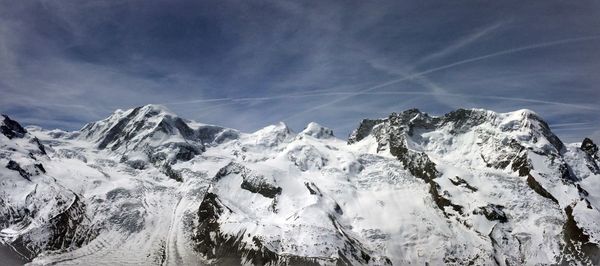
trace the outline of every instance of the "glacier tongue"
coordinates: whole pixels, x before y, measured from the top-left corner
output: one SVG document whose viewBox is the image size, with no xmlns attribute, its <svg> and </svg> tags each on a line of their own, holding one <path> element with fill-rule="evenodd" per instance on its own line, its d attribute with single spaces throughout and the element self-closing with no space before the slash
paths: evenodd
<svg viewBox="0 0 600 266">
<path fill-rule="evenodd" d="M 364 119 L 347 141 L 335 138 L 332 130 L 313 122 L 297 135 L 284 123 L 268 126 L 253 133 L 243 133 L 236 130 L 184 120 L 162 106 L 150 105 L 123 111 L 118 110 L 108 118 L 87 125 L 78 132 L 48 131 L 34 127 L 24 128 L 4 115 L 0 126 L 0 243 L 10 246 L 34 265 L 94 265 L 99 264 L 192 265 L 205 264 L 228 265 L 342 265 L 469 264 L 483 265 L 560 264 L 600 264 L 600 176 L 598 147 L 588 138 L 580 144 L 564 144 L 552 132 L 540 116 L 529 110 L 501 113 L 478 109 L 460 109 L 438 117 L 413 109 L 378 119 Z"/>
</svg>

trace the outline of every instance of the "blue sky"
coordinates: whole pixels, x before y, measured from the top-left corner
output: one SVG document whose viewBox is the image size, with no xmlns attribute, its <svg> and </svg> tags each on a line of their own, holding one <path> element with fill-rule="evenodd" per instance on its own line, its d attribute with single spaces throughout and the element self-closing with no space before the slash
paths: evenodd
<svg viewBox="0 0 600 266">
<path fill-rule="evenodd" d="M 207 1 L 19 1 L 0 0 L 0 110 L 26 124 L 36 124 L 46 128 L 79 129 L 84 123 L 105 118 L 113 111 L 151 103 L 163 104 L 184 118 L 251 131 L 282 120 L 297 131 L 312 120 L 334 129 L 336 135 L 343 138 L 364 118 L 374 118 L 415 107 L 436 116 L 460 107 L 489 109 L 502 112 L 525 108 L 533 109 L 549 122 L 554 132 L 567 141 L 579 141 L 587 135 L 600 142 L 600 2 L 595 1 Z"/>
</svg>

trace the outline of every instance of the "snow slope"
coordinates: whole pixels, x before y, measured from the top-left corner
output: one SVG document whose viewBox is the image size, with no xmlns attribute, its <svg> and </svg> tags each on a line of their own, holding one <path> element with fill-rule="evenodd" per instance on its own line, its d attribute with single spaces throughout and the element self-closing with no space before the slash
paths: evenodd
<svg viewBox="0 0 600 266">
<path fill-rule="evenodd" d="M 600 264 L 600 176 L 598 147 L 587 138 L 582 144 L 563 144 L 538 115 L 529 110 L 501 113 L 476 109 L 455 111 L 437 118 L 413 109 L 381 119 L 363 120 L 347 141 L 336 138 L 332 130 L 315 123 L 309 123 L 303 131 L 295 133 L 282 123 L 250 133 L 181 119 L 162 106 L 150 105 L 124 111 L 118 110 L 107 119 L 89 124 L 77 132 L 48 131 L 35 127 L 24 128 L 5 116 L 0 127 L 0 241 L 36 265 L 196 265 L 200 264 L 243 265 L 363 265 L 448 264 L 453 265 Z"/>
</svg>

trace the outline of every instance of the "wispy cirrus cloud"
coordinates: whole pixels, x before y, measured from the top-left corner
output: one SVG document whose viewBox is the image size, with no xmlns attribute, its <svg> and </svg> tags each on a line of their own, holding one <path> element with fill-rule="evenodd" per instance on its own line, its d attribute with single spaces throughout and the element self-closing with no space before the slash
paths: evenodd
<svg viewBox="0 0 600 266">
<path fill-rule="evenodd" d="M 0 110 L 24 122 L 69 129 L 75 129 L 87 122 L 103 118 L 115 109 L 151 103 L 163 103 L 183 117 L 251 131 L 282 119 L 298 130 L 312 119 L 331 127 L 343 137 L 364 117 L 384 117 L 387 113 L 415 107 L 438 115 L 457 107 L 478 107 L 504 111 L 523 108 L 533 109 L 561 129 L 561 137 L 571 140 L 594 134 L 595 130 L 586 128 L 600 123 L 597 110 L 600 57 L 598 50 L 600 19 L 596 14 L 600 4 L 594 3 L 551 1 L 540 3 L 513 1 L 468 4 L 435 1 L 318 2 L 276 1 L 243 2 L 226 0 L 217 2 L 195 1 L 99 1 L 80 3 L 35 1 L 0 2 Z"/>
<path fill-rule="evenodd" d="M 349 98 L 364 94 L 369 92 L 402 82 L 418 79 L 436 92 L 432 95 L 440 95 L 444 93 L 442 88 L 430 82 L 426 82 L 422 77 L 429 74 L 463 65 L 501 56 L 507 55 L 524 51 L 571 43 L 589 41 L 594 41 L 600 39 L 600 35 L 592 35 L 583 37 L 571 38 L 546 42 L 529 45 L 503 50 L 480 56 L 473 57 L 461 60 L 415 73 L 403 75 L 402 77 L 394 79 L 359 90 L 353 93 L 330 102 L 310 108 L 300 113 L 293 114 L 293 115 L 286 118 L 287 119 L 301 115 L 305 113 L 316 111 L 324 107 L 338 103 L 346 100 Z M 561 104 L 559 102 L 538 101 L 536 102 L 545 103 Z M 505 99 L 512 99 L 509 97 L 505 97 Z M 596 110 L 595 108 L 591 108 L 592 110 Z"/>
</svg>

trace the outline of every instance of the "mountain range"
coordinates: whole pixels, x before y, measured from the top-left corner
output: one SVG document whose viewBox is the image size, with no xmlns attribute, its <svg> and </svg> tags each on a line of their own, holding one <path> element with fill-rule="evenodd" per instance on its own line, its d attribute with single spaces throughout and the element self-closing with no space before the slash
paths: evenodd
<svg viewBox="0 0 600 266">
<path fill-rule="evenodd" d="M 479 109 L 459 109 L 441 116 L 432 116 L 414 108 L 382 118 L 362 120 L 347 139 L 338 139 L 332 130 L 311 122 L 298 134 L 283 123 L 271 125 L 252 133 L 182 119 L 161 105 L 148 105 L 127 110 L 118 110 L 106 119 L 90 123 L 77 131 L 47 130 L 34 126 L 24 127 L 4 114 L 0 120 L 0 254 L 31 265 L 439 265 L 600 265 L 600 153 L 597 145 L 587 138 L 580 143 L 563 143 L 540 116 L 529 110 L 500 113 Z"/>
</svg>

